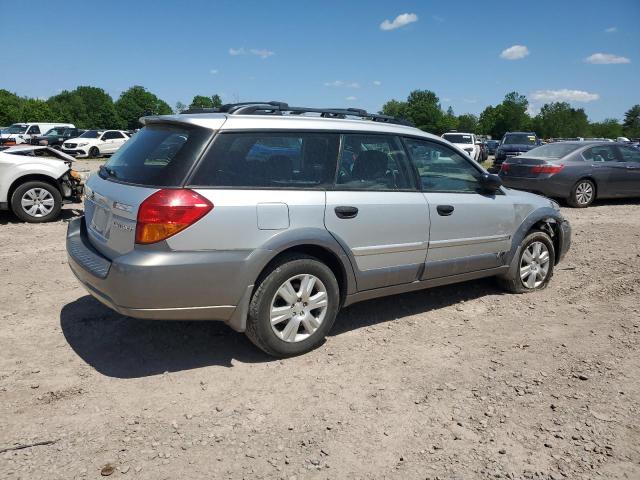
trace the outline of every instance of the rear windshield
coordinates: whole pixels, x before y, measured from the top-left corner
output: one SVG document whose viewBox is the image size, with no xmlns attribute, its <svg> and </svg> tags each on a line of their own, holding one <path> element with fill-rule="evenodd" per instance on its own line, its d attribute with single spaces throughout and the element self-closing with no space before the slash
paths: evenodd
<svg viewBox="0 0 640 480">
<path fill-rule="evenodd" d="M 271 132 L 255 132 L 251 133 L 224 133 L 219 135 L 199 166 L 190 183 L 195 186 L 255 188 L 320 188 L 333 182 L 337 163 L 339 140 L 339 135 L 331 133 Z"/>
<path fill-rule="evenodd" d="M 536 143 L 536 136 L 529 134 L 506 134 L 501 144 L 513 144 L 532 145 Z"/>
<path fill-rule="evenodd" d="M 182 126 L 176 127 L 168 125 L 154 125 L 143 128 L 120 148 L 109 160 L 99 174 L 105 178 L 109 177 L 117 181 L 155 187 L 174 187 L 182 185 L 188 172 L 194 161 L 211 135 L 211 131 L 198 127 Z"/>
<path fill-rule="evenodd" d="M 461 134 L 446 134 L 442 136 L 444 137 L 443 138 L 452 143 L 459 144 L 471 144 L 472 142 L 472 137 L 471 135 Z"/>
<path fill-rule="evenodd" d="M 562 158 L 584 145 L 580 145 L 561 143 L 552 143 L 532 149 L 525 155 L 532 157 L 555 158 Z"/>
</svg>

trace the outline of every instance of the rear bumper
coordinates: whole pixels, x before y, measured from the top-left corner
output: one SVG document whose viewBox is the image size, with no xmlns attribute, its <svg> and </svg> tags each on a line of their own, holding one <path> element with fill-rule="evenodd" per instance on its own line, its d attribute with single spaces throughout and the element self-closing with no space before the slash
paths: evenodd
<svg viewBox="0 0 640 480">
<path fill-rule="evenodd" d="M 504 186 L 518 190 L 522 190 L 554 198 L 567 198 L 569 195 L 569 187 L 563 183 L 555 181 L 553 177 L 537 178 L 515 177 L 500 174 Z"/>
<path fill-rule="evenodd" d="M 74 274 L 90 294 L 110 308 L 126 316 L 144 319 L 175 320 L 219 320 L 227 322 L 234 328 L 244 325 L 243 319 L 239 320 L 236 306 L 242 304 L 253 281 L 251 266 L 254 252 L 239 251 L 186 252 L 160 251 L 156 249 L 136 249 L 111 261 L 103 256 L 90 244 L 83 217 L 69 221 L 66 243 L 69 265 Z"/>
</svg>

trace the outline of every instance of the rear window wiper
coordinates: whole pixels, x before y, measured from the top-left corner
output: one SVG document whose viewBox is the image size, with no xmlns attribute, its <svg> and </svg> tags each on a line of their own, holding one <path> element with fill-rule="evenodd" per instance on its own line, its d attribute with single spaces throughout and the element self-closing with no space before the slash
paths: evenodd
<svg viewBox="0 0 640 480">
<path fill-rule="evenodd" d="M 117 178 L 117 176 L 116 172 L 112 169 L 103 165 L 101 165 L 100 168 L 100 172 L 112 177 Z"/>
</svg>

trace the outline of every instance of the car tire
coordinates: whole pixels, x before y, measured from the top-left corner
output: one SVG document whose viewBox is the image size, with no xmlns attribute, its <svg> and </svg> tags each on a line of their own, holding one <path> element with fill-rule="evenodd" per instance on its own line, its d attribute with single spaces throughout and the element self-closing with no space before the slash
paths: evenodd
<svg viewBox="0 0 640 480">
<path fill-rule="evenodd" d="M 512 293 L 529 293 L 543 289 L 547 286 L 553 275 L 555 262 L 555 249 L 552 241 L 548 234 L 540 231 L 534 231 L 525 237 L 512 262 L 510 269 L 505 275 L 498 277 L 498 281 L 502 288 Z"/>
<path fill-rule="evenodd" d="M 18 186 L 13 193 L 11 197 L 11 207 L 14 214 L 23 221 L 30 223 L 42 223 L 54 220 L 58 217 L 62 206 L 62 197 L 60 192 L 54 185 L 41 181 L 28 181 Z"/>
<path fill-rule="evenodd" d="M 285 256 L 266 272 L 256 287 L 250 302 L 245 335 L 258 347 L 268 354 L 275 357 L 288 357 L 302 354 L 314 349 L 324 342 L 326 336 L 333 326 L 340 304 L 340 293 L 338 283 L 331 269 L 316 258 L 308 255 L 295 254 Z M 305 286 L 312 288 L 307 294 L 303 292 Z"/>
<path fill-rule="evenodd" d="M 100 152 L 98 148 L 94 146 L 95 147 L 91 147 L 88 152 L 88 157 L 91 158 L 97 158 L 100 156 Z"/>
<path fill-rule="evenodd" d="M 569 198 L 568 197 L 567 202 L 571 207 L 578 208 L 586 208 L 592 204 L 596 197 L 596 185 L 592 180 L 586 179 L 581 179 L 575 183 L 571 190 Z"/>
</svg>

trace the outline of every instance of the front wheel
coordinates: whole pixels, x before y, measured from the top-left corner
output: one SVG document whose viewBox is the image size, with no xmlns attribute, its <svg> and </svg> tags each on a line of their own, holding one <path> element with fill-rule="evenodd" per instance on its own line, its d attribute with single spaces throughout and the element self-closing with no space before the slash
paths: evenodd
<svg viewBox="0 0 640 480">
<path fill-rule="evenodd" d="M 288 357 L 308 352 L 321 344 L 334 323 L 338 310 L 340 301 L 339 286 L 331 269 L 314 257 L 303 255 L 293 255 L 283 258 L 260 282 L 250 302 L 246 333 L 250 340 L 257 346 L 270 355 L 277 357 Z"/>
<path fill-rule="evenodd" d="M 90 158 L 98 158 L 100 154 L 99 149 L 96 147 L 92 147 L 89 149 L 88 156 Z"/>
<path fill-rule="evenodd" d="M 62 197 L 59 190 L 52 185 L 48 183 L 40 181 L 32 181 L 24 183 L 16 188 L 11 197 L 11 206 L 12 210 L 17 217 L 26 222 L 33 223 L 41 223 L 51 221 L 57 218 L 60 212 L 62 205 Z"/>
<path fill-rule="evenodd" d="M 528 293 L 545 288 L 551 279 L 555 262 L 555 251 L 553 243 L 550 237 L 544 232 L 537 231 L 529 234 L 523 241 L 517 255 L 513 260 L 510 269 L 504 276 L 498 277 L 499 282 L 503 288 L 512 293 Z"/>
</svg>

